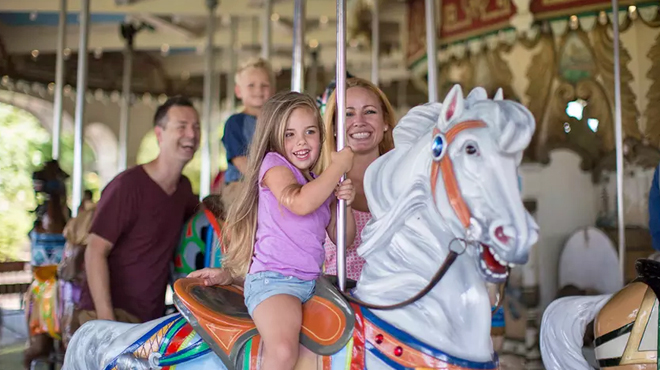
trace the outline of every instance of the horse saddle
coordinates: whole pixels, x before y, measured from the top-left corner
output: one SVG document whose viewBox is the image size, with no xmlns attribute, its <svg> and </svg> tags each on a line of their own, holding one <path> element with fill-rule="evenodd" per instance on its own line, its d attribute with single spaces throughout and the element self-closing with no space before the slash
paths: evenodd
<svg viewBox="0 0 660 370">
<path fill-rule="evenodd" d="M 245 306 L 243 292 L 240 288 L 233 286 L 205 286 L 202 279 L 182 278 L 174 283 L 175 296 L 173 301 L 180 312 L 221 359 L 228 369 L 240 368 L 237 363 L 241 350 L 248 340 L 258 335 L 256 327 Z M 306 348 L 319 355 L 328 356 L 340 351 L 352 337 L 355 320 L 354 311 L 334 286 L 324 276 L 317 279 L 315 296 L 303 305 L 303 317 L 300 341 Z"/>
</svg>

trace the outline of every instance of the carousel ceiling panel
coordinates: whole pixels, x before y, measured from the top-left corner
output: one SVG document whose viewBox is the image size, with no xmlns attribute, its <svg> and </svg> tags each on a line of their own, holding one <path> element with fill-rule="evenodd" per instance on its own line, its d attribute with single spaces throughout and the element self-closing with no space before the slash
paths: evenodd
<svg viewBox="0 0 660 370">
<path fill-rule="evenodd" d="M 592 11 L 611 10 L 611 1 L 607 0 L 531 0 L 530 9 L 537 20 L 559 17 L 567 17 L 573 15 Z M 635 4 L 642 5 L 646 3 L 657 3 L 657 1 L 646 1 L 620 0 L 618 5 L 622 7 Z"/>
<path fill-rule="evenodd" d="M 509 0 L 480 0 L 476 1 L 454 0 L 442 0 L 442 15 L 440 37 L 441 43 L 446 44 L 460 39 L 464 39 L 499 30 L 508 27 L 510 19 L 516 12 L 516 6 Z"/>
<path fill-rule="evenodd" d="M 59 22 L 59 12 L 2 12 L 2 4 L 0 4 L 0 22 L 6 25 L 11 26 L 58 26 Z M 92 24 L 107 23 L 117 24 L 122 22 L 126 19 L 126 14 L 116 13 L 109 13 L 107 14 L 95 13 L 90 15 L 90 20 Z M 67 13 L 67 24 L 79 24 L 79 13 Z"/>
<path fill-rule="evenodd" d="M 117 4 L 117 0 L 93 0 L 90 5 L 92 13 L 148 13 L 162 15 L 207 15 L 208 11 L 204 1 L 164 0 L 135 1 L 125 5 Z M 0 11 L 45 12 L 59 12 L 59 2 L 50 0 L 1 0 L 0 5 Z M 220 0 L 217 11 L 218 14 L 237 16 L 259 16 L 262 12 L 262 6 L 255 6 L 254 2 L 239 0 Z M 307 0 L 306 14 L 308 18 L 317 18 L 325 16 L 335 20 L 336 8 L 336 0 Z M 273 1 L 273 13 L 293 15 L 293 0 L 286 1 Z M 80 12 L 80 1 L 69 0 L 67 9 L 71 12 Z"/>
</svg>

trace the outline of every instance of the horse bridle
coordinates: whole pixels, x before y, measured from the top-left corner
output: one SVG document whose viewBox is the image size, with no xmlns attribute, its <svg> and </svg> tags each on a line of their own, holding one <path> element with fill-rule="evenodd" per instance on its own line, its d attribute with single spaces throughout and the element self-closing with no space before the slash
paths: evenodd
<svg viewBox="0 0 660 370">
<path fill-rule="evenodd" d="M 441 172 L 444 184 L 450 204 L 466 232 L 470 226 L 471 213 L 461 194 L 450 157 L 446 154 L 451 144 L 457 135 L 463 131 L 470 129 L 487 127 L 484 122 L 476 120 L 468 120 L 455 125 L 443 135 L 438 128 L 434 128 L 432 146 L 433 160 L 430 177 L 430 186 L 435 206 L 437 181 L 439 173 Z M 356 298 L 349 294 L 342 292 L 346 299 L 361 306 L 371 309 L 384 310 L 392 310 L 406 306 L 417 301 L 426 295 L 439 283 L 458 256 L 465 251 L 470 241 L 456 237 L 450 243 L 448 255 L 427 285 L 420 291 L 410 298 L 399 303 L 388 305 L 379 305 L 368 303 Z M 493 313 L 499 309 L 503 302 L 505 284 L 501 284 L 496 307 L 492 311 Z M 463 244 L 463 249 L 456 250 L 451 248 L 455 241 Z"/>
</svg>

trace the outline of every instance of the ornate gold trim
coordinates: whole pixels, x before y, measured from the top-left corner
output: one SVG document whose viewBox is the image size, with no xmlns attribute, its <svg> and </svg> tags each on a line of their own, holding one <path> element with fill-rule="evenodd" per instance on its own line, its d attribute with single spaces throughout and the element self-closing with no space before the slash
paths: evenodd
<svg viewBox="0 0 660 370">
<path fill-rule="evenodd" d="M 526 74 L 529 84 L 524 94 L 529 98 L 527 106 L 535 118 L 537 129 L 525 154 L 526 160 L 543 162 L 543 147 L 547 141 L 547 132 L 546 115 L 550 100 L 550 96 L 553 89 L 554 74 L 556 61 L 555 41 L 553 35 L 549 32 L 542 32 L 539 37 L 537 43 L 540 49 L 538 53 L 532 56 L 532 59 Z"/>
<path fill-rule="evenodd" d="M 647 92 L 647 105 L 645 111 L 646 124 L 644 136 L 648 139 L 651 144 L 656 147 L 660 147 L 660 124 L 657 122 L 660 117 L 660 93 L 660 34 L 656 37 L 655 42 L 646 56 L 651 60 L 652 64 L 646 76 L 652 83 Z"/>
<path fill-rule="evenodd" d="M 635 103 L 636 97 L 630 85 L 633 80 L 633 76 L 627 66 L 631 62 L 631 57 L 624 45 L 620 44 L 620 61 L 621 83 L 621 103 L 623 136 L 637 139 L 641 139 L 641 133 L 637 124 L 637 117 L 639 117 L 639 112 Z M 595 60 L 603 86 L 614 86 L 614 76 L 613 43 L 608 34 L 608 25 L 597 25 L 592 32 Z M 614 101 L 613 88 L 605 89 L 609 101 L 612 106 Z"/>
</svg>

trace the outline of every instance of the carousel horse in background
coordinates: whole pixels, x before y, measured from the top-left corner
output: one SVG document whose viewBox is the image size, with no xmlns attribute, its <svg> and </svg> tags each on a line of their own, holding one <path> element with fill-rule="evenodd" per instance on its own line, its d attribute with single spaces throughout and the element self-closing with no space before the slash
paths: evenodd
<svg viewBox="0 0 660 370">
<path fill-rule="evenodd" d="M 57 275 L 57 267 L 62 258 L 65 242 L 63 231 L 70 216 L 70 211 L 66 204 L 67 200 L 65 182 L 69 176 L 60 168 L 57 161 L 52 160 L 44 164 L 43 168 L 33 173 L 33 185 L 35 193 L 45 195 L 45 202 L 37 207 L 34 228 L 30 231 L 31 249 L 31 263 L 34 279 L 25 297 L 26 317 L 28 323 L 29 337 L 29 345 L 24 354 L 24 366 L 28 370 L 34 360 L 46 358 L 55 351 L 54 339 L 60 340 L 60 326 L 58 314 L 59 305 Z"/>
<path fill-rule="evenodd" d="M 455 85 L 442 104 L 434 103 L 413 108 L 394 129 L 395 148 L 375 161 L 367 170 L 363 185 L 374 218 L 365 228 L 358 252 L 367 261 L 356 288 L 344 296 L 324 277 L 319 278 L 315 296 L 303 306 L 302 344 L 316 355 L 299 359 L 296 369 L 392 369 L 415 368 L 463 369 L 498 369 L 498 361 L 490 340 L 491 304 L 486 284 L 504 282 L 511 266 L 526 263 L 530 249 L 537 239 L 538 227 L 525 209 L 519 192 L 517 169 L 535 130 L 533 115 L 519 103 L 502 99 L 501 91 L 491 100 L 484 89 L 476 88 L 465 99 L 460 87 Z M 241 288 L 234 286 L 205 286 L 201 280 L 184 278 L 175 282 L 175 302 L 181 312 L 139 325 L 102 321 L 91 321 L 82 326 L 73 337 L 65 358 L 63 370 L 106 369 L 259 369 L 261 350 L 260 336 L 245 307 Z"/>
<path fill-rule="evenodd" d="M 184 225 L 180 242 L 175 252 L 172 275 L 172 282 L 185 277 L 192 272 L 207 267 L 221 267 L 221 261 L 222 249 L 220 248 L 221 232 L 221 226 L 225 219 L 226 215 L 221 198 L 220 194 L 212 194 L 203 199 L 201 205 L 200 210 L 191 217 Z"/>
<path fill-rule="evenodd" d="M 660 262 L 648 259 L 640 259 L 636 262 L 637 278 L 614 294 L 605 294 L 593 296 L 566 297 L 555 300 L 547 308 L 544 313 L 541 328 L 541 348 L 544 366 L 549 370 L 587 370 L 593 368 L 583 355 L 582 348 L 590 343 L 584 343 L 586 337 L 590 337 L 592 333 L 584 333 L 593 322 L 593 343 L 596 361 L 599 368 L 629 370 L 657 370 L 659 365 L 658 360 L 658 328 L 660 323 L 658 312 L 658 298 L 660 294 Z"/>
</svg>

